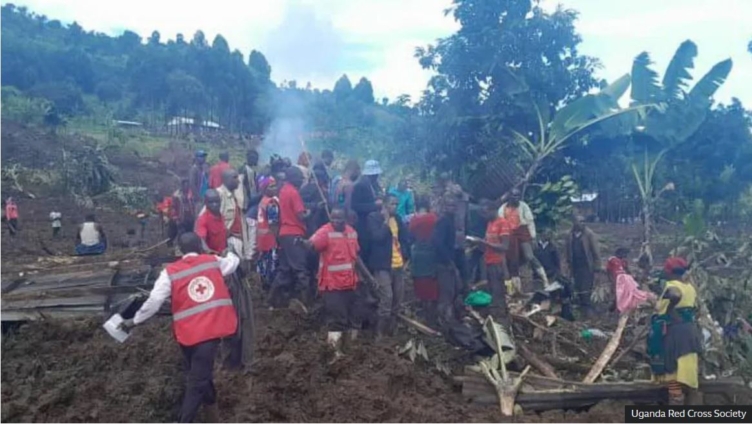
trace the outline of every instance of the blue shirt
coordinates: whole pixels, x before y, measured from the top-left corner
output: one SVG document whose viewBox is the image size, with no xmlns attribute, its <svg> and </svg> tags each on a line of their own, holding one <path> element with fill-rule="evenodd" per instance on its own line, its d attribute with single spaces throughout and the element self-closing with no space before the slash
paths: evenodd
<svg viewBox="0 0 752 424">
<path fill-rule="evenodd" d="M 389 190 L 389 194 L 396 196 L 398 200 L 398 203 L 396 213 L 400 218 L 404 220 L 406 216 L 413 214 L 415 210 L 414 196 L 412 191 L 408 189 L 404 191 L 399 191 L 395 186 Z"/>
</svg>

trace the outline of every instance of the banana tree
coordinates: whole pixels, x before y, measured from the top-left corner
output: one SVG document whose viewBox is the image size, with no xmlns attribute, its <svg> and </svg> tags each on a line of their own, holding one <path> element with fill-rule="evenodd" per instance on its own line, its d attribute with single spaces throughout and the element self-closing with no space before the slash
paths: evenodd
<svg viewBox="0 0 752 424">
<path fill-rule="evenodd" d="M 691 71 L 694 67 L 694 60 L 698 53 L 697 45 L 690 40 L 685 40 L 679 47 L 672 58 L 664 74 L 662 81 L 658 84 L 658 75 L 651 67 L 652 62 L 647 52 L 640 53 L 633 61 L 632 74 L 631 106 L 650 104 L 660 105 L 641 115 L 635 114 L 624 115 L 619 123 L 623 127 L 642 128 L 642 133 L 659 144 L 660 152 L 652 161 L 648 161 L 647 145 L 642 173 L 637 171 L 637 165 L 633 164 L 632 169 L 640 191 L 644 223 L 644 237 L 641 255 L 645 267 L 652 265 L 652 255 L 650 247 L 654 204 L 665 189 L 653 194 L 653 179 L 657 167 L 666 153 L 692 136 L 703 122 L 712 104 L 712 97 L 727 78 L 733 66 L 732 59 L 727 59 L 716 64 L 689 90 L 689 83 L 692 79 Z"/>
<path fill-rule="evenodd" d="M 632 164 L 632 171 L 638 187 L 641 198 L 644 226 L 643 243 L 641 248 L 640 263 L 646 273 L 653 262 L 651 244 L 653 224 L 653 211 L 656 203 L 662 194 L 666 191 L 675 189 L 673 183 L 669 183 L 658 191 L 655 190 L 654 182 L 656 170 L 659 164 L 668 150 L 667 148 L 658 153 L 654 158 L 650 159 L 646 148 L 644 155 L 644 161 L 640 170 L 636 164 Z"/>
<path fill-rule="evenodd" d="M 630 87 L 630 74 L 626 74 L 595 94 L 589 94 L 559 109 L 552 120 L 549 119 L 546 107 L 540 107 L 537 103 L 533 102 L 538 122 L 538 130 L 537 134 L 530 133 L 526 135 L 514 130 L 511 131 L 516 142 L 529 160 L 528 164 L 521 178 L 515 186 L 523 190 L 534 177 L 539 169 L 548 158 L 565 148 L 575 135 L 602 122 L 621 115 L 634 114 L 639 117 L 644 117 L 649 109 L 656 105 L 646 104 L 635 105 L 628 108 L 619 108 L 618 101 Z"/>
<path fill-rule="evenodd" d="M 671 147 L 684 141 L 695 133 L 704 120 L 712 104 L 712 98 L 720 86 L 725 82 L 733 67 L 733 61 L 729 59 L 718 62 L 689 90 L 689 83 L 693 78 L 690 71 L 694 68 L 694 60 L 698 53 L 697 45 L 690 40 L 686 40 L 679 46 L 665 71 L 661 83 L 658 82 L 658 74 L 651 68 L 652 62 L 647 51 L 640 54 L 633 60 L 632 73 L 631 106 L 659 103 L 662 107 L 653 109 L 643 116 L 631 115 L 633 127 L 640 126 L 645 128 L 644 133 L 661 143 L 662 147 Z"/>
</svg>

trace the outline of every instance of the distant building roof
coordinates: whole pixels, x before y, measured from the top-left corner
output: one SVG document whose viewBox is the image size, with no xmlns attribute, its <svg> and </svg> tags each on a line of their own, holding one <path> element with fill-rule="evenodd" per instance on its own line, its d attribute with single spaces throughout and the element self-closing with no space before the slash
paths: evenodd
<svg viewBox="0 0 752 424">
<path fill-rule="evenodd" d="M 218 129 L 222 127 L 218 123 L 211 121 L 204 121 L 199 124 L 195 124 L 194 118 L 180 117 L 175 117 L 167 123 L 168 126 L 191 125 L 197 125 L 208 128 Z"/>
<path fill-rule="evenodd" d="M 133 121 L 113 120 L 113 123 L 120 126 L 142 126 L 142 124 L 138 122 Z"/>
<path fill-rule="evenodd" d="M 596 192 L 593 192 L 589 193 L 584 193 L 579 196 L 571 196 L 570 199 L 572 203 L 579 203 L 590 202 L 594 200 L 598 197 L 598 193 Z"/>
</svg>

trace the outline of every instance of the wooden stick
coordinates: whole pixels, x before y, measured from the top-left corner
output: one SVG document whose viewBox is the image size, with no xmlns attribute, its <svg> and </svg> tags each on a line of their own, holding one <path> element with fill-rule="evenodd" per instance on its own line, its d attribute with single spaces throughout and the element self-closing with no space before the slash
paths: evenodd
<svg viewBox="0 0 752 424">
<path fill-rule="evenodd" d="M 629 314 L 621 314 L 616 330 L 609 341 L 607 345 L 583 381 L 586 383 L 593 383 L 601 373 L 606 366 L 618 347 L 623 333 L 630 316 Z"/>
<path fill-rule="evenodd" d="M 416 320 L 410 318 L 405 315 L 400 313 L 398 317 L 419 331 L 425 334 L 432 336 L 441 336 L 441 333 L 427 326 Z"/>
<path fill-rule="evenodd" d="M 516 347 L 521 356 L 531 365 L 539 371 L 545 376 L 556 379 L 560 378 L 556 373 L 552 365 L 547 362 L 536 355 L 531 351 L 527 347 L 524 343 L 519 343 Z"/>
<path fill-rule="evenodd" d="M 632 342 L 624 349 L 620 352 L 612 362 L 612 366 L 616 365 L 625 355 L 629 352 L 639 343 L 642 338 L 646 336 L 649 330 L 649 325 L 645 325 L 637 334 Z"/>
<path fill-rule="evenodd" d="M 144 249 L 135 251 L 132 253 L 144 253 L 155 249 L 169 242 L 171 238 L 166 238 L 160 242 Z"/>
<path fill-rule="evenodd" d="M 514 407 L 517 394 L 522 383 L 526 375 L 530 370 L 530 366 L 528 365 L 519 376 L 518 378 L 512 379 L 512 383 L 504 382 L 500 385 L 496 386 L 499 397 L 500 406 L 502 414 L 506 416 L 514 416 Z"/>
<path fill-rule="evenodd" d="M 360 256 L 356 256 L 356 270 L 360 273 L 362 278 L 372 289 L 376 289 L 378 285 L 375 279 L 363 262 Z M 316 187 L 322 199 L 328 219 L 331 221 L 331 215 L 327 197 L 325 195 L 317 179 L 315 172 L 311 168 L 311 173 Z M 304 152 L 311 156 L 306 147 L 304 139 L 300 136 L 300 141 Z"/>
</svg>

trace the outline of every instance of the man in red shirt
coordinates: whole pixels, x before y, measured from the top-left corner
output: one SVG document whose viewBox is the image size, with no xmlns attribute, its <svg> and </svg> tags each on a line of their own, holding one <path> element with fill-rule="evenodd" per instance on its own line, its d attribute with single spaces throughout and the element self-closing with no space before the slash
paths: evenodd
<svg viewBox="0 0 752 424">
<path fill-rule="evenodd" d="M 197 219 L 195 226 L 195 233 L 200 237 L 205 251 L 219 253 L 223 252 L 227 247 L 227 232 L 221 212 L 220 208 L 221 200 L 219 193 L 213 189 L 209 189 L 205 194 L 205 207 L 202 211 Z"/>
<path fill-rule="evenodd" d="M 231 168 L 229 161 L 229 155 L 226 151 L 219 154 L 219 162 L 210 168 L 209 173 L 209 188 L 215 189 L 219 187 L 223 184 L 222 176 L 224 171 Z"/>
<path fill-rule="evenodd" d="M 499 314 L 502 321 L 508 320 L 508 310 L 506 300 L 506 290 L 505 281 L 509 278 L 505 262 L 505 253 L 509 248 L 511 229 L 509 222 L 504 217 L 498 217 L 496 205 L 488 199 L 482 199 L 481 204 L 481 214 L 488 221 L 484 240 L 474 239 L 472 242 L 484 248 L 484 259 L 487 269 L 488 284 L 492 295 L 492 306 Z"/>
<path fill-rule="evenodd" d="M 320 264 L 318 278 L 318 290 L 324 302 L 328 325 L 327 341 L 334 351 L 335 359 L 341 356 L 340 345 L 343 332 L 350 331 L 350 339 L 355 339 L 357 335 L 356 309 L 358 276 L 356 272 L 356 264 L 359 248 L 357 238 L 357 234 L 353 228 L 346 224 L 344 208 L 336 207 L 331 212 L 331 222 L 324 225 L 317 230 L 309 240 L 302 243 L 320 253 Z"/>
<path fill-rule="evenodd" d="M 307 251 L 305 244 L 301 242 L 306 233 L 306 226 L 304 222 L 308 215 L 299 192 L 304 180 L 303 172 L 298 167 L 290 167 L 285 171 L 286 179 L 279 192 L 280 224 L 279 235 L 280 257 L 279 268 L 271 289 L 270 302 L 273 307 L 280 307 L 286 304 L 291 291 L 298 291 L 302 297 L 303 305 L 295 301 L 297 307 L 305 311 L 305 306 L 308 302 L 310 276 L 307 269 Z"/>
</svg>

